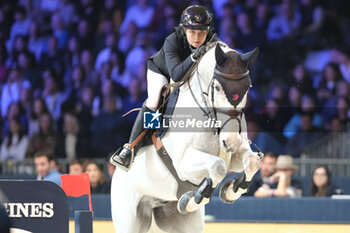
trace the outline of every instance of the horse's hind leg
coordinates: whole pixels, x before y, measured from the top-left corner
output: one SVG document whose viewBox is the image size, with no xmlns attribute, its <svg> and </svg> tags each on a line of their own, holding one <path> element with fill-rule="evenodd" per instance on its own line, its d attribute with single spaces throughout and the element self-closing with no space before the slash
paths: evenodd
<svg viewBox="0 0 350 233">
<path fill-rule="evenodd" d="M 199 233 L 203 232 L 204 228 L 204 207 L 201 208 L 194 212 L 189 213 L 185 215 L 179 213 L 176 208 L 177 202 L 172 202 L 164 206 L 154 209 L 154 218 L 158 227 L 162 230 L 169 233 Z"/>
</svg>

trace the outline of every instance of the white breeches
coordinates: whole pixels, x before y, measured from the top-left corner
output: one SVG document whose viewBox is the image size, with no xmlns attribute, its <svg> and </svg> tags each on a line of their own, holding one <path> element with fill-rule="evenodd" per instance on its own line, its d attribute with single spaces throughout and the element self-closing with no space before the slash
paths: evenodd
<svg viewBox="0 0 350 233">
<path fill-rule="evenodd" d="M 154 72 L 149 69 L 147 69 L 147 87 L 148 97 L 146 102 L 146 106 L 150 109 L 155 111 L 157 109 L 161 93 L 162 87 L 168 83 L 167 78 L 162 75 L 158 73 Z"/>
</svg>

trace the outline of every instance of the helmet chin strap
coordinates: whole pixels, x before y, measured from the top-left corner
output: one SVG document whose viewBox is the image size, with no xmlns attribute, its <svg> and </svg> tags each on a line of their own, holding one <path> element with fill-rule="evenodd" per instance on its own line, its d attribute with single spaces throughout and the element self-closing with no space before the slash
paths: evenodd
<svg viewBox="0 0 350 233">
<path fill-rule="evenodd" d="M 194 47 L 195 46 L 190 45 L 190 48 L 192 53 L 196 51 L 194 50 L 198 49 Z"/>
</svg>

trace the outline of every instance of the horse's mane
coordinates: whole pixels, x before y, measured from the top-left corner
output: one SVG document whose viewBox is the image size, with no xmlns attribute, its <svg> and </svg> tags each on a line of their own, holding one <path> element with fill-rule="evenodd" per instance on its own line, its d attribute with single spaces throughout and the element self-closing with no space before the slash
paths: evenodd
<svg viewBox="0 0 350 233">
<path fill-rule="evenodd" d="M 218 43 L 222 49 L 227 52 L 228 51 L 233 51 L 238 53 L 238 52 L 230 48 L 227 44 L 222 41 L 216 41 L 207 45 L 207 51 L 202 58 L 198 66 L 199 72 L 203 74 L 200 76 L 202 76 L 210 78 L 213 76 L 214 69 L 216 64 L 215 57 L 215 48 Z"/>
<path fill-rule="evenodd" d="M 208 51 L 216 47 L 217 43 L 218 44 L 223 47 L 229 47 L 227 44 L 222 41 L 216 41 L 214 42 L 213 42 L 208 45 L 207 46 L 207 51 Z"/>
</svg>

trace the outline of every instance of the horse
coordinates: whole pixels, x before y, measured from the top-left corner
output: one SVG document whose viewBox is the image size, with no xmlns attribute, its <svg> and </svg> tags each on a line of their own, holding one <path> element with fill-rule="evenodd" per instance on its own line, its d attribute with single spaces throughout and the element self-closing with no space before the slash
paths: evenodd
<svg viewBox="0 0 350 233">
<path fill-rule="evenodd" d="M 162 142 L 172 161 L 173 167 L 181 181 L 186 181 L 198 186 L 198 191 L 190 190 L 178 196 L 179 183 L 162 161 L 153 145 L 143 146 L 138 152 L 131 167 L 128 172 L 117 168 L 112 178 L 111 196 L 112 216 L 115 229 L 118 233 L 143 233 L 149 230 L 153 216 L 156 224 L 161 230 L 172 233 L 186 232 L 191 233 L 204 232 L 204 206 L 209 203 L 212 192 L 220 183 L 228 172 L 238 172 L 242 174 L 239 178 L 225 182 L 220 191 L 220 199 L 226 203 L 234 203 L 243 193 L 247 192 L 251 179 L 258 170 L 261 157 L 258 153 L 252 151 L 246 132 L 246 123 L 243 111 L 251 83 L 248 68 L 258 56 L 258 49 L 242 54 L 230 48 L 222 42 L 214 42 L 207 46 L 207 51 L 202 57 L 189 79 L 179 87 L 179 94 L 172 116 L 183 115 L 183 108 L 191 108 L 190 114 L 196 114 L 199 120 L 212 122 L 207 128 L 203 127 L 189 132 L 184 132 L 173 127 L 169 127 L 163 137 Z"/>
</svg>

